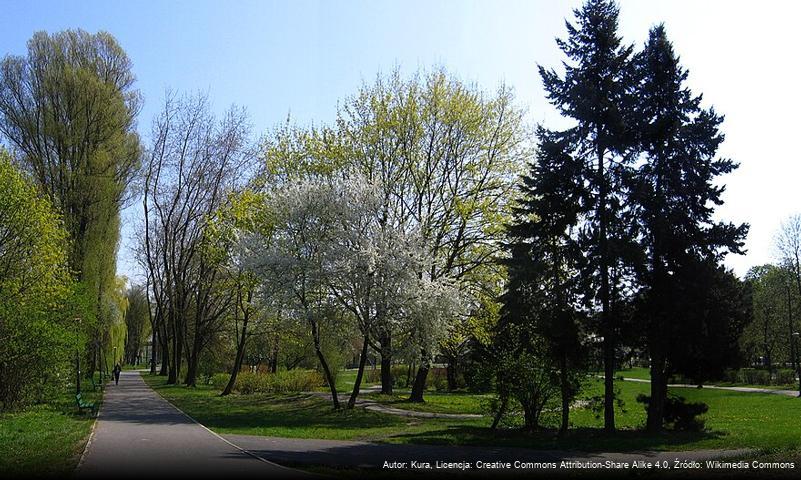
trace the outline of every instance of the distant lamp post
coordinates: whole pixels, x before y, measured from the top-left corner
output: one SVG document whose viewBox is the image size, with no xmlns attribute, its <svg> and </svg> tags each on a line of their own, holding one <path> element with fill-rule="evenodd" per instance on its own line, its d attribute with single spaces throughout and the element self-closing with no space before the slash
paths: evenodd
<svg viewBox="0 0 801 480">
<path fill-rule="evenodd" d="M 799 397 L 801 397 L 801 365 L 799 365 L 799 358 L 797 344 L 799 336 L 801 336 L 801 332 L 792 332 L 793 342 L 796 347 L 795 350 L 796 369 L 796 373 L 799 378 Z"/>
<path fill-rule="evenodd" d="M 113 363 L 115 367 L 117 363 L 117 346 L 115 346 L 113 348 L 114 352 Z"/>
</svg>

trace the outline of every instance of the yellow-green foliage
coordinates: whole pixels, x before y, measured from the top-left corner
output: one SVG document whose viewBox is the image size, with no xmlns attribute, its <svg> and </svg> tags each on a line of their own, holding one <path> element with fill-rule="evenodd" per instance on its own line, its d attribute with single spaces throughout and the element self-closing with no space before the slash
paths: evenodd
<svg viewBox="0 0 801 480">
<path fill-rule="evenodd" d="M 105 32 L 91 34 L 82 30 L 69 30 L 55 33 L 38 32 L 29 40 L 27 56 L 5 56 L 0 69 L 0 96 L 7 100 L 0 105 L 0 122 L 5 139 L 19 151 L 19 161 L 29 170 L 42 196 L 47 196 L 61 216 L 68 240 L 67 255 L 69 267 L 81 285 L 82 303 L 88 307 L 82 316 L 81 329 L 89 335 L 85 342 L 90 348 L 85 360 L 97 359 L 97 346 L 103 349 L 120 343 L 117 323 L 120 292 L 116 280 L 116 258 L 120 227 L 119 212 L 138 167 L 141 149 L 134 122 L 141 100 L 135 88 L 130 60 L 112 36 Z"/>
<path fill-rule="evenodd" d="M 0 410 L 34 398 L 46 386 L 63 381 L 69 361 L 70 347 L 80 340 L 77 323 L 71 316 L 77 308 L 72 298 L 74 288 L 67 265 L 67 235 L 58 216 L 50 204 L 11 162 L 9 155 L 0 149 L 0 251 Z"/>
<path fill-rule="evenodd" d="M 101 368 L 110 371 L 116 362 L 122 363 L 127 333 L 127 326 L 125 322 L 125 313 L 128 307 L 128 301 L 125 293 L 126 281 L 125 277 L 116 277 L 112 289 L 105 292 L 103 299 L 104 303 L 101 307 L 101 318 L 100 331 L 103 332 L 101 346 L 103 353 Z"/>
</svg>

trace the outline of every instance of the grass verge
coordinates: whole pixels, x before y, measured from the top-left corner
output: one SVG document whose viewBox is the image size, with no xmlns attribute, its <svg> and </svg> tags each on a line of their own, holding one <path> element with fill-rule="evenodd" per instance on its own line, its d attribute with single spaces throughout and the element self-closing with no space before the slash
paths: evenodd
<svg viewBox="0 0 801 480">
<path fill-rule="evenodd" d="M 368 441 L 407 444 L 437 444 L 511 446 L 544 449 L 616 452 L 648 449 L 673 451 L 726 448 L 751 448 L 766 452 L 799 450 L 801 444 L 801 399 L 776 395 L 743 393 L 706 389 L 674 389 L 672 393 L 680 394 L 690 401 L 708 403 L 710 412 L 706 415 L 707 432 L 675 432 L 659 435 L 649 435 L 639 430 L 645 419 L 645 411 L 634 399 L 640 393 L 647 393 L 649 386 L 643 383 L 617 382 L 618 395 L 622 402 L 616 410 L 619 431 L 609 435 L 602 431 L 602 419 L 591 408 L 579 408 L 571 413 L 572 429 L 568 435 L 559 437 L 550 429 L 530 434 L 515 429 L 489 430 L 490 418 L 465 420 L 406 418 L 357 409 L 352 411 L 332 411 L 329 401 L 305 395 L 272 395 L 264 394 L 219 396 L 217 389 L 204 387 L 190 388 L 166 385 L 164 378 L 144 375 L 145 380 L 162 395 L 212 430 L 222 434 L 243 434 L 281 437 Z M 428 393 L 430 404 L 456 405 L 459 401 L 444 394 Z M 584 395 L 590 397 L 602 393 L 601 381 L 591 380 Z M 556 427 L 558 411 L 544 415 L 545 425 Z"/>
<path fill-rule="evenodd" d="M 0 470 L 6 478 L 29 477 L 62 477 L 71 476 L 80 458 L 95 419 L 89 413 L 79 414 L 75 405 L 74 395 L 64 394 L 63 396 L 47 404 L 36 405 L 21 411 L 0 414 Z M 100 394 L 86 392 L 82 395 L 88 400 L 99 402 Z"/>
</svg>

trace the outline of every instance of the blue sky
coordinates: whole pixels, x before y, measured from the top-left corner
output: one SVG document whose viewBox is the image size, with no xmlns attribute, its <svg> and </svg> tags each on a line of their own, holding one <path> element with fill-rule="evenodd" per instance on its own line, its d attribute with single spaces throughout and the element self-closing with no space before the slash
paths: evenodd
<svg viewBox="0 0 801 480">
<path fill-rule="evenodd" d="M 260 135 L 290 115 L 300 124 L 331 122 L 338 102 L 356 90 L 361 83 L 398 66 L 405 72 L 442 65 L 463 79 L 490 91 L 503 81 L 516 89 L 518 102 L 527 108 L 530 122 L 558 125 L 560 120 L 544 98 L 535 65 L 557 66 L 562 59 L 553 38 L 565 36 L 564 21 L 580 1 L 306 1 L 0 1 L 0 55 L 24 53 L 26 40 L 37 30 L 53 31 L 79 27 L 91 32 L 106 30 L 113 34 L 132 59 L 145 104 L 139 118 L 139 129 L 146 140 L 150 123 L 168 88 L 183 92 L 206 91 L 220 112 L 233 103 L 248 108 L 255 135 Z M 651 26 L 663 20 L 685 66 L 690 70 L 690 85 L 727 118 L 723 128 L 727 138 L 720 153 L 741 162 L 741 169 L 724 179 L 728 187 L 720 218 L 752 224 L 747 257 L 730 257 L 726 262 L 741 275 L 749 266 L 773 260 L 772 238 L 782 219 L 801 210 L 798 192 L 801 162 L 795 143 L 797 122 L 793 113 L 800 111 L 798 41 L 793 33 L 801 10 L 801 2 L 781 1 L 737 2 L 722 0 L 625 1 L 621 2 L 621 32 L 627 42 L 642 45 Z M 119 273 L 135 277 L 130 250 L 138 206 L 125 211 Z"/>
</svg>

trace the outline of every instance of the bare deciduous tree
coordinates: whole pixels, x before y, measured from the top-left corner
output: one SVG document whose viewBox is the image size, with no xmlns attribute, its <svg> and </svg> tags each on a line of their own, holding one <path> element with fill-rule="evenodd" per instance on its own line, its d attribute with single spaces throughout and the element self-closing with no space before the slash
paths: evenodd
<svg viewBox="0 0 801 480">
<path fill-rule="evenodd" d="M 244 110 L 232 107 L 220 121 L 211 114 L 207 97 L 200 95 L 179 98 L 169 93 L 161 113 L 154 121 L 151 146 L 145 170 L 143 209 L 145 225 L 139 256 L 147 267 L 150 288 L 156 304 L 156 318 L 159 330 L 169 342 L 167 346 L 168 382 L 177 384 L 184 356 L 187 362 L 185 384 L 194 385 L 201 353 L 221 327 L 223 318 L 233 305 L 234 299 L 232 292 L 219 286 L 222 266 L 208 258 L 203 251 L 208 223 L 215 211 L 228 201 L 229 195 L 239 187 L 249 169 L 251 154 L 247 141 L 249 128 Z"/>
</svg>

